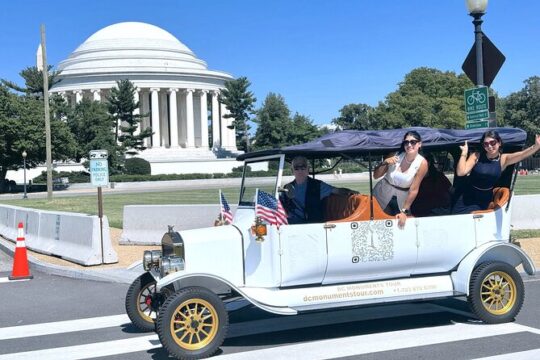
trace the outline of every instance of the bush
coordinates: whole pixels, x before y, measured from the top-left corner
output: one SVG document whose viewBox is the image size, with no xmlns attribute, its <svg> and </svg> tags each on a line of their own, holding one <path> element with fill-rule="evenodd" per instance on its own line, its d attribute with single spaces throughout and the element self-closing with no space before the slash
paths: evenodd
<svg viewBox="0 0 540 360">
<path fill-rule="evenodd" d="M 54 180 L 54 178 L 67 177 L 70 184 L 75 183 L 86 183 L 90 182 L 90 174 L 82 171 L 80 172 L 59 172 L 52 170 L 52 176 Z M 43 184 L 47 182 L 47 175 L 45 170 L 40 175 L 32 180 L 33 183 L 36 184 L 42 183 Z"/>
<path fill-rule="evenodd" d="M 132 158 L 126 159 L 125 164 L 125 170 L 126 174 L 133 175 L 150 175 L 151 173 L 151 167 L 149 162 L 141 158 L 137 158 L 136 157 Z"/>
</svg>

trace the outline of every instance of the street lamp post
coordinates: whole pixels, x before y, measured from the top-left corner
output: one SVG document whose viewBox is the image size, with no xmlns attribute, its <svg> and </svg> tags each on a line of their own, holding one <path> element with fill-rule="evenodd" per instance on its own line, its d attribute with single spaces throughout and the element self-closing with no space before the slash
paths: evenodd
<svg viewBox="0 0 540 360">
<path fill-rule="evenodd" d="M 27 192 L 26 173 L 26 161 L 27 153 L 25 150 L 22 152 L 23 162 L 23 171 L 24 185 L 23 183 L 24 192 L 23 199 L 27 199 Z"/>
<path fill-rule="evenodd" d="M 483 56 L 482 40 L 483 36 L 481 28 L 481 25 L 483 21 L 481 18 L 485 13 L 487 6 L 488 0 L 466 0 L 466 4 L 469 12 L 469 15 L 473 17 L 473 23 L 475 27 L 475 40 L 476 62 L 477 77 L 476 82 L 476 86 L 484 86 Z"/>
</svg>

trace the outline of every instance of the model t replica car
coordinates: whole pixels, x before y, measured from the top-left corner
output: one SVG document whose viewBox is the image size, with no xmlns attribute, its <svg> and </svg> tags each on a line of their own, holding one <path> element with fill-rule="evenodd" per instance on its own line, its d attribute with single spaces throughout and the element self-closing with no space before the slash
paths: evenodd
<svg viewBox="0 0 540 360">
<path fill-rule="evenodd" d="M 524 252 L 510 241 L 510 218 L 512 207 L 512 190 L 515 178 L 513 165 L 506 169 L 494 191 L 494 199 L 488 210 L 462 215 L 445 215 L 409 218 L 404 229 L 399 229 L 395 217 L 386 214 L 372 195 L 330 196 L 326 202 L 326 220 L 320 223 L 275 226 L 267 224 L 255 215 L 255 189 L 262 189 L 278 198 L 285 162 L 298 154 L 310 159 L 313 170 L 319 159 L 362 159 L 368 162 L 371 173 L 373 160 L 380 159 L 381 155 L 398 149 L 406 129 L 376 131 L 346 131 L 329 134 L 306 144 L 239 155 L 245 165 L 238 206 L 231 225 L 176 232 L 171 229 L 162 237 L 162 250 L 145 252 L 143 262 L 146 272 L 131 285 L 126 298 L 127 312 L 134 324 L 144 330 L 156 330 L 163 345 L 173 357 L 194 359 L 212 355 L 222 343 L 226 335 L 228 324 L 227 303 L 242 297 L 258 308 L 272 313 L 286 315 L 371 304 L 449 297 L 466 297 L 474 314 L 485 323 L 511 322 L 520 310 L 524 297 L 524 286 L 516 267 L 521 264 L 528 274 L 535 274 L 534 264 Z M 413 128 L 422 135 L 424 151 L 444 151 L 459 157 L 459 145 L 467 140 L 470 145 L 478 146 L 483 130 L 452 130 Z M 506 152 L 519 151 L 525 143 L 526 135 L 521 129 L 499 128 Z M 265 179 L 248 176 L 248 169 L 265 169 Z"/>
</svg>

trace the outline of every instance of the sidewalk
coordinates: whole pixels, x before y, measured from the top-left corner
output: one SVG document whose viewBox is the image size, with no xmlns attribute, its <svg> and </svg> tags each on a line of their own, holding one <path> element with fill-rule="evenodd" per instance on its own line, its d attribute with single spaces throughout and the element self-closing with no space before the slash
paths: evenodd
<svg viewBox="0 0 540 360">
<path fill-rule="evenodd" d="M 129 284 L 137 277 L 144 272 L 141 261 L 145 250 L 159 250 L 160 246 L 124 245 L 118 245 L 122 230 L 120 229 L 110 228 L 112 246 L 118 254 L 119 262 L 114 264 L 108 264 L 92 266 L 84 266 L 67 261 L 57 257 L 40 254 L 33 251 L 28 250 L 30 266 L 31 270 L 38 270 L 46 273 L 83 279 L 112 282 L 116 282 Z M 531 258 L 535 264 L 536 268 L 540 270 L 540 238 L 528 238 L 518 240 L 522 248 Z M 12 255 L 15 247 L 13 243 L 0 237 L 0 250 Z M 517 269 L 522 271 L 521 266 Z"/>
</svg>

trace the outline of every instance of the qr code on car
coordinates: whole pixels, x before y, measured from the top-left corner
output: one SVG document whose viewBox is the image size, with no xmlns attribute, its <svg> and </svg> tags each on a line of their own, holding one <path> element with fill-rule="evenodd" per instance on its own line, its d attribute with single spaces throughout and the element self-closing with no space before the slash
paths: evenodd
<svg viewBox="0 0 540 360">
<path fill-rule="evenodd" d="M 387 226 L 386 221 L 376 221 L 372 222 L 359 222 L 357 227 L 351 227 L 352 233 L 352 254 L 356 261 L 354 262 L 365 262 L 384 261 L 393 259 L 394 254 L 393 237 L 392 227 Z"/>
</svg>

